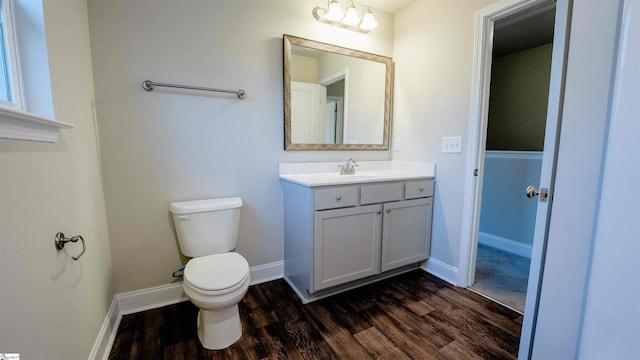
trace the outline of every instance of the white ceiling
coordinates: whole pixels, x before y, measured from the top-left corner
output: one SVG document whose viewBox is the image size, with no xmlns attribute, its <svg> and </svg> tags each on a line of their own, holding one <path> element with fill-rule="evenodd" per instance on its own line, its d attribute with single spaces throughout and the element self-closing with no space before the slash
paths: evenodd
<svg viewBox="0 0 640 360">
<path fill-rule="evenodd" d="M 384 11 L 389 13 L 394 14 L 398 11 L 416 0 L 357 0 L 356 3 L 360 4 Z"/>
</svg>

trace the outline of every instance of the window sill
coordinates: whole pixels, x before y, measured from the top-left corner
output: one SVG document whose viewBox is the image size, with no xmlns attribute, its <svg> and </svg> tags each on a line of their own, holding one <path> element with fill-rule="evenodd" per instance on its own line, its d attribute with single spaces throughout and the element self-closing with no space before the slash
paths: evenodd
<svg viewBox="0 0 640 360">
<path fill-rule="evenodd" d="M 5 106 L 0 105 L 0 139 L 8 139 L 55 143 L 58 139 L 58 134 L 60 129 L 69 129 L 74 127 L 73 125 L 47 118 L 31 113 Z"/>
</svg>

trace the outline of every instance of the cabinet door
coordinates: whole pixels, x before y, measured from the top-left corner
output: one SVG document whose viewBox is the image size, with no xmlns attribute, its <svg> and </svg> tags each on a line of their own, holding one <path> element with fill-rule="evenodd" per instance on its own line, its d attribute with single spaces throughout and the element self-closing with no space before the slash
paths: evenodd
<svg viewBox="0 0 640 360">
<path fill-rule="evenodd" d="M 411 200 L 384 204 L 381 271 L 385 271 L 427 259 L 430 251 L 431 229 L 433 198 L 422 198 L 424 199 Z"/>
<path fill-rule="evenodd" d="M 313 290 L 316 291 L 379 273 L 380 267 L 381 209 L 381 205 L 376 205 L 321 211 L 315 211 L 314 269 L 314 279 Z"/>
</svg>

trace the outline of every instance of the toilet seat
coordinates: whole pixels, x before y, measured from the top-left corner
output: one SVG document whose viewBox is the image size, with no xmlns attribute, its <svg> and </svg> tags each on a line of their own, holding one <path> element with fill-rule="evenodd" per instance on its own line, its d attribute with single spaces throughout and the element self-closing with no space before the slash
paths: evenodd
<svg viewBox="0 0 640 360">
<path fill-rule="evenodd" d="M 231 292 L 242 286 L 249 276 L 249 266 L 245 258 L 235 252 L 229 252 L 227 253 L 215 254 L 191 259 L 186 265 L 184 272 L 184 282 L 190 286 L 193 290 L 205 295 L 219 295 Z"/>
</svg>

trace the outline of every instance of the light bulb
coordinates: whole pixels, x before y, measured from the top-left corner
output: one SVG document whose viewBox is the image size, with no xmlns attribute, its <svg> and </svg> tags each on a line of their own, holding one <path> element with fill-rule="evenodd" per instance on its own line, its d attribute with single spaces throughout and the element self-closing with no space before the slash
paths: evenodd
<svg viewBox="0 0 640 360">
<path fill-rule="evenodd" d="M 340 6 L 337 0 L 331 0 L 329 4 L 328 10 L 325 15 L 325 19 L 333 21 L 339 21 L 343 16 Z"/>
<path fill-rule="evenodd" d="M 351 1 L 347 8 L 345 17 L 343 18 L 343 22 L 344 24 L 353 26 L 358 24 L 360 21 L 359 16 L 358 18 L 357 10 L 353 2 L 354 1 Z"/>
<path fill-rule="evenodd" d="M 371 30 L 377 27 L 378 25 L 370 8 L 366 8 L 368 9 L 364 12 L 362 23 L 360 24 L 360 28 L 364 30 Z"/>
</svg>

